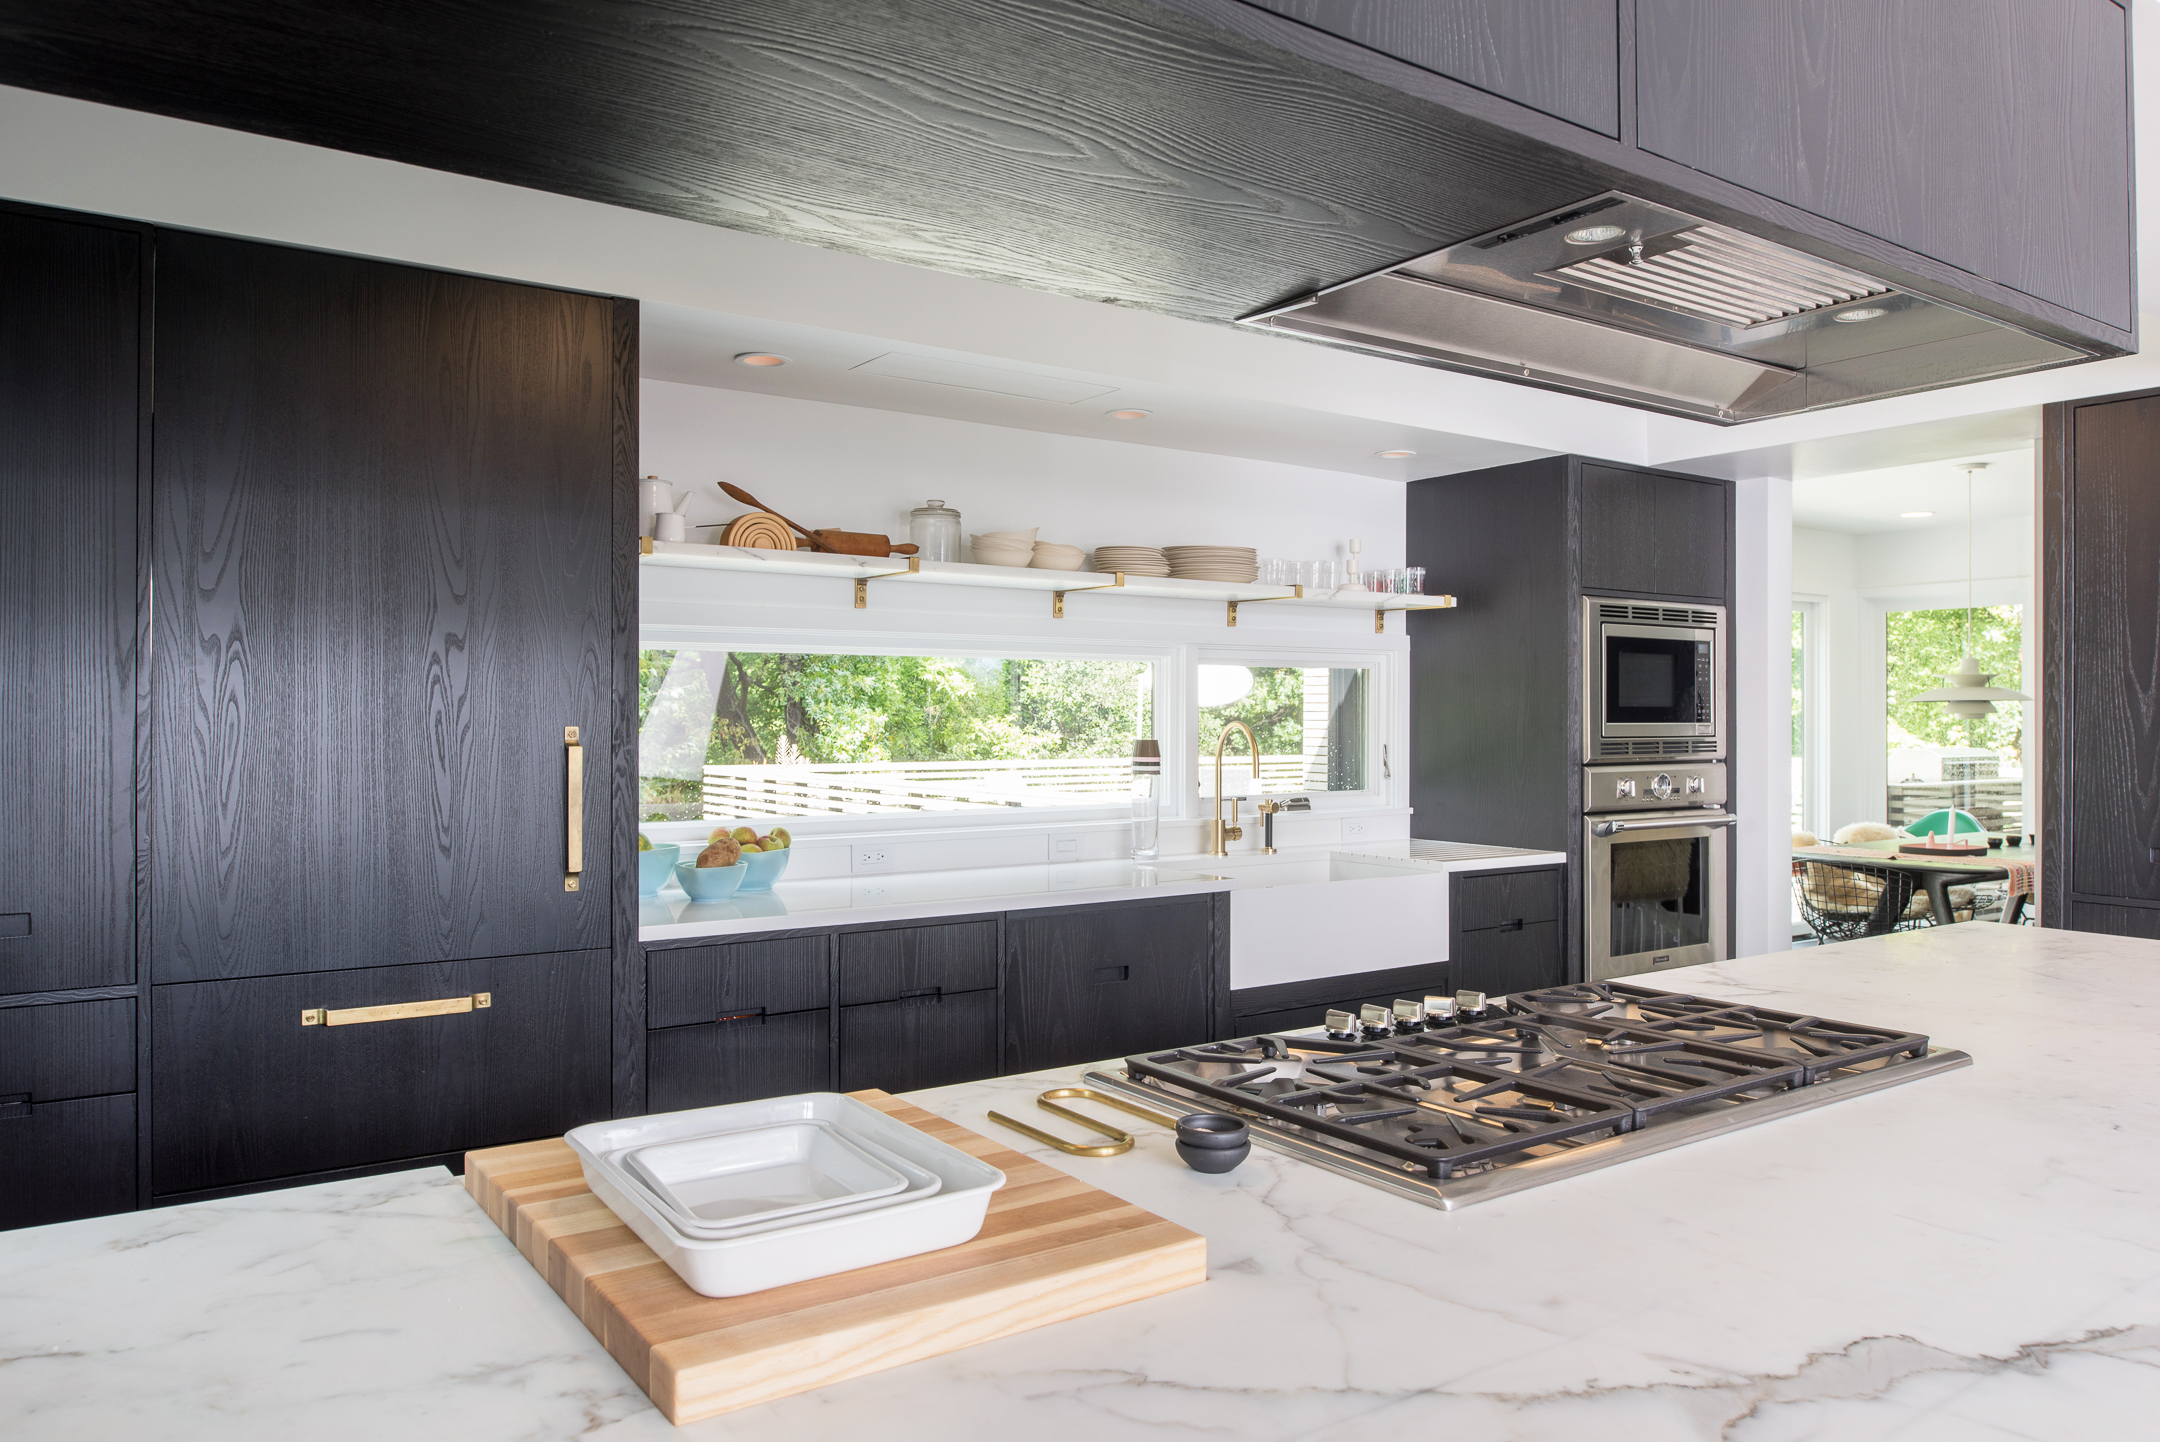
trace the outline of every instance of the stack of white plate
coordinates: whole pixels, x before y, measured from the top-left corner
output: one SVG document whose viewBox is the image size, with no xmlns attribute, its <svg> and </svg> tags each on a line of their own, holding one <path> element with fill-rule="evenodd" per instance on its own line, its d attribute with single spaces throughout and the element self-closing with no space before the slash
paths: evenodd
<svg viewBox="0 0 2160 1442">
<path fill-rule="evenodd" d="M 1171 575 L 1170 564 L 1163 551 L 1157 548 L 1138 546 L 1098 546 L 1094 553 L 1094 569 L 1099 572 L 1120 572 L 1128 575 L 1147 577 L 1167 577 Z"/>
<path fill-rule="evenodd" d="M 1256 581 L 1258 574 L 1258 556 L 1254 548 L 1190 545 L 1164 548 L 1163 553 L 1169 564 L 1171 577 L 1245 584 Z"/>
<path fill-rule="evenodd" d="M 991 1193 L 1004 1183 L 1003 1173 L 844 1094 L 817 1093 L 588 1125 L 566 1134 L 591 1190 L 695 1291 L 708 1296 L 738 1296 L 964 1243 L 981 1229 Z"/>
</svg>

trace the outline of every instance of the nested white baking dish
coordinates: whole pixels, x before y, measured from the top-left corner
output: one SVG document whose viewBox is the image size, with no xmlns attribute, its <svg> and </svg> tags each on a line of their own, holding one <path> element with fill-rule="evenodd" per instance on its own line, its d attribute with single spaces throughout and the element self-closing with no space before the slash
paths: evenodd
<svg viewBox="0 0 2160 1442">
<path fill-rule="evenodd" d="M 632 1147 L 619 1154 L 623 1166 L 676 1210 L 707 1223 L 737 1225 L 809 1215 L 838 1205 L 883 1198 L 903 1192 L 908 1178 L 856 1145 L 846 1134 L 825 1121 L 797 1121 L 725 1131 L 704 1136 Z"/>
<path fill-rule="evenodd" d="M 810 1093 L 725 1106 L 588 1124 L 566 1134 L 591 1190 L 695 1291 L 711 1297 L 738 1296 L 965 1243 L 980 1231 L 991 1195 L 1005 1180 L 1002 1172 L 861 1102 L 837 1093 Z M 670 1222 L 662 1205 L 612 1160 L 626 1150 L 733 1130 L 817 1120 L 872 1142 L 938 1177 L 936 1194 L 836 1216 L 812 1215 L 733 1238 L 692 1237 Z"/>
<path fill-rule="evenodd" d="M 682 1211 L 652 1189 L 626 1163 L 628 1151 L 600 1159 L 617 1167 L 618 1181 L 642 1191 L 642 1200 L 657 1207 L 663 1220 L 688 1237 L 719 1240 L 769 1230 L 796 1222 L 837 1216 L 931 1196 L 943 1188 L 940 1177 L 866 1137 L 850 1137 L 851 1143 L 901 1173 L 907 1182 L 903 1190 L 893 1194 L 832 1205 L 808 1214 L 734 1224 L 709 1223 Z"/>
</svg>

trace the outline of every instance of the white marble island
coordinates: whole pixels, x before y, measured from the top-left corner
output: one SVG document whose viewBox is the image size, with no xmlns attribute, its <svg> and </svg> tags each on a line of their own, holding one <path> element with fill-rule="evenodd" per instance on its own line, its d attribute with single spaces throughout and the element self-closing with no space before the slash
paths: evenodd
<svg viewBox="0 0 2160 1442">
<path fill-rule="evenodd" d="M 1456 1212 L 1440 1213 L 1263 1149 L 1225 1178 L 1190 1173 L 1155 1132 L 1128 1156 L 1098 1161 L 1060 1157 L 984 1121 L 1072 1072 L 919 1093 L 921 1104 L 1037 1155 L 1208 1236 L 1211 1280 L 1191 1289 L 680 1429 L 670 1427 L 446 1175 L 418 1172 L 0 1235 L 0 1434 L 10 1438 L 397 1438 L 401 1442 L 511 1438 L 949 1439 L 955 1436 L 1317 1438 L 1436 1434 L 1473 1438 L 2082 1438 L 2143 1435 L 2160 1397 L 2160 943 L 1971 925 L 1698 969 L 1660 982 L 1860 1022 L 1904 1024 L 1973 1054 L 1975 1065 Z"/>
</svg>

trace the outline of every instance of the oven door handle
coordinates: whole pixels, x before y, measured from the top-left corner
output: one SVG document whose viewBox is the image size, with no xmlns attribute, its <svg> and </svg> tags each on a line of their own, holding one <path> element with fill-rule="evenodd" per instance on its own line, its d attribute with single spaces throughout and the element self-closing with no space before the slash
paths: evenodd
<svg viewBox="0 0 2160 1442">
<path fill-rule="evenodd" d="M 1628 831 L 1668 830 L 1696 826 L 1715 828 L 1736 825 L 1738 818 L 1730 815 L 1712 818 L 1667 819 L 1653 822 L 1638 822 L 1610 821 L 1593 823 L 1592 835 L 1601 838 Z"/>
</svg>

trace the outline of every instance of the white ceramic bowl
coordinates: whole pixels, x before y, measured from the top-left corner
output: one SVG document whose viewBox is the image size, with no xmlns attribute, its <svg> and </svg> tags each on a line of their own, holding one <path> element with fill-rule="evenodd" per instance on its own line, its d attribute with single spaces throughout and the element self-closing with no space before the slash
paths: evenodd
<svg viewBox="0 0 2160 1442">
<path fill-rule="evenodd" d="M 1033 548 L 1029 564 L 1034 568 L 1067 571 L 1078 571 L 1084 563 L 1087 553 L 1083 548 L 1039 541 Z"/>
<path fill-rule="evenodd" d="M 977 543 L 987 543 L 993 545 L 1008 545 L 1024 547 L 1032 546 L 1037 538 L 1039 528 L 1029 528 L 1025 530 L 997 531 L 977 534 L 974 538 Z"/>
<path fill-rule="evenodd" d="M 594 1194 L 701 1296 L 739 1296 L 965 1243 L 980 1232 L 992 1192 L 1005 1183 L 1003 1173 L 846 1095 L 813 1093 L 719 1107 L 588 1124 L 565 1135 Z M 687 1237 L 668 1223 L 658 1205 L 606 1159 L 623 1150 L 727 1130 L 808 1120 L 824 1120 L 878 1144 L 938 1176 L 943 1186 L 934 1196 L 725 1239 Z"/>
<path fill-rule="evenodd" d="M 1031 551 L 1025 550 L 1004 551 L 976 547 L 972 553 L 975 564 L 1022 568 L 1029 566 L 1033 559 Z"/>
</svg>

